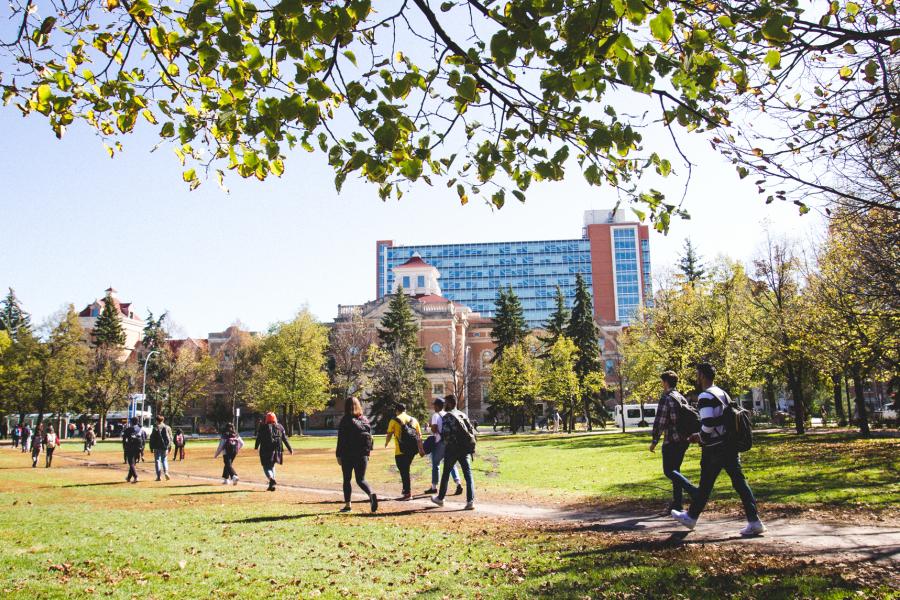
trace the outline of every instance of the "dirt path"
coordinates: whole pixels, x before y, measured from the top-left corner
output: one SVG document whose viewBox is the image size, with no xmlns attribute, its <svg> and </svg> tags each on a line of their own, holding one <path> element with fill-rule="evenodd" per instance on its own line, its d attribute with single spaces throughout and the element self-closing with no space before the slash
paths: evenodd
<svg viewBox="0 0 900 600">
<path fill-rule="evenodd" d="M 666 515 L 593 509 L 571 510 L 518 504 L 477 502 L 476 514 L 483 516 L 546 522 L 586 530 L 642 534 L 657 541 L 662 539 L 674 544 L 740 543 L 759 546 L 760 550 L 779 552 L 825 560 L 864 560 L 880 561 L 893 565 L 900 565 L 900 524 L 877 526 L 842 525 L 802 519 L 777 519 L 766 522 L 768 531 L 765 535 L 753 538 L 743 538 L 737 533 L 744 523 L 739 520 L 714 517 L 701 519 L 694 531 L 687 531 Z M 403 505 L 438 512 L 462 511 L 464 503 L 460 498 L 449 498 L 443 508 L 435 507 L 426 496 L 420 496 Z M 279 488 L 334 500 L 342 499 L 340 488 L 329 489 L 279 483 Z M 85 458 L 63 455 L 59 458 L 90 467 L 112 469 L 121 474 L 125 472 L 123 465 L 90 460 Z M 170 468 L 170 474 L 176 478 L 215 483 L 220 482 L 220 478 L 186 473 Z M 147 480 L 156 477 L 151 463 L 143 463 L 138 469 Z M 240 485 L 263 489 L 267 484 L 260 480 L 242 479 Z M 365 499 L 363 495 L 355 494 L 354 499 Z"/>
</svg>

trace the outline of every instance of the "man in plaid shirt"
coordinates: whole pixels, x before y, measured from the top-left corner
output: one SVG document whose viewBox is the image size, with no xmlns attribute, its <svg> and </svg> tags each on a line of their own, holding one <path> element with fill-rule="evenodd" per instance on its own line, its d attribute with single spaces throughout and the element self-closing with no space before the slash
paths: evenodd
<svg viewBox="0 0 900 600">
<path fill-rule="evenodd" d="M 664 475 L 672 481 L 673 499 L 667 511 L 676 510 L 683 510 L 683 490 L 694 496 L 697 490 L 680 472 L 685 453 L 691 441 L 680 434 L 677 424 L 678 420 L 678 403 L 687 403 L 687 400 L 676 390 L 678 378 L 676 373 L 670 370 L 661 374 L 663 392 L 659 401 L 652 431 L 652 442 L 649 448 L 654 453 L 660 438 L 664 435 L 662 450 L 663 468 Z"/>
</svg>

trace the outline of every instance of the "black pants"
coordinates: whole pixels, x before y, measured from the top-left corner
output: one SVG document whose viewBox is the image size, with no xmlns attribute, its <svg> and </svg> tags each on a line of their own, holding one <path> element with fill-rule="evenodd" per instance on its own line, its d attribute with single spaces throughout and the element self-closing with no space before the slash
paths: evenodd
<svg viewBox="0 0 900 600">
<path fill-rule="evenodd" d="M 355 459 L 344 457 L 342 459 L 341 465 L 343 476 L 343 493 L 345 502 L 349 504 L 351 497 L 351 479 L 355 472 L 356 483 L 367 495 L 371 496 L 372 491 L 365 478 L 369 456 L 363 456 Z"/>
<path fill-rule="evenodd" d="M 672 505 L 672 509 L 682 510 L 683 506 L 683 491 L 687 490 L 692 495 L 696 493 L 696 488 L 691 485 L 688 487 L 684 484 L 689 483 L 680 473 L 685 454 L 689 446 L 689 442 L 673 442 L 671 443 L 664 443 L 662 447 L 662 453 L 663 471 L 664 475 L 672 481 L 673 498 Z"/>
<path fill-rule="evenodd" d="M 133 477 L 134 481 L 138 479 L 138 475 L 135 466 L 138 461 L 139 461 L 140 457 L 140 453 L 126 453 L 125 457 L 129 468 L 127 479 L 129 482 Z"/>
<path fill-rule="evenodd" d="M 223 479 L 230 479 L 237 476 L 237 474 L 233 467 L 233 462 L 236 457 L 229 456 L 228 454 L 223 454 L 224 467 L 222 475 Z"/>
<path fill-rule="evenodd" d="M 733 487 L 738 493 L 741 499 L 748 521 L 754 521 L 758 520 L 756 501 L 742 471 L 739 454 L 734 450 L 715 448 L 703 448 L 701 459 L 701 475 L 697 494 L 693 498 L 688 514 L 695 519 L 701 514 L 709 498 L 716 480 L 723 468 L 729 476 Z"/>
<path fill-rule="evenodd" d="M 46 461 L 46 467 L 48 468 L 51 466 L 53 454 L 55 449 L 55 447 L 47 447 L 45 451 Z"/>
<path fill-rule="evenodd" d="M 174 460 L 178 459 L 179 460 L 184 460 L 184 446 L 174 446 L 172 458 Z"/>
<path fill-rule="evenodd" d="M 411 464 L 416 454 L 400 454 L 395 456 L 395 463 L 400 473 L 401 477 L 403 492 L 404 495 L 411 494 L 411 487 L 410 470 Z"/>
</svg>

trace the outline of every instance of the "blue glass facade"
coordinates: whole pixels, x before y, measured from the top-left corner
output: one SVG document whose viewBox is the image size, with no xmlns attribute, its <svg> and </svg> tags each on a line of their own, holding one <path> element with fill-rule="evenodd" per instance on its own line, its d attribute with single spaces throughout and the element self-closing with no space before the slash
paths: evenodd
<svg viewBox="0 0 900 600">
<path fill-rule="evenodd" d="M 641 299 L 640 279 L 638 261 L 638 247 L 637 232 L 635 228 L 616 228 L 612 229 L 613 236 L 614 270 L 616 293 L 616 320 L 627 323 L 640 305 Z"/>
<path fill-rule="evenodd" d="M 439 270 L 441 275 L 439 281 L 443 296 L 466 305 L 485 316 L 493 316 L 497 289 L 511 286 L 521 300 L 528 325 L 535 328 L 546 322 L 554 306 L 555 287 L 559 285 L 571 304 L 574 292 L 576 274 L 581 272 L 590 290 L 592 285 L 590 241 L 586 239 L 564 240 L 405 246 L 390 247 L 386 242 L 377 245 L 377 294 L 379 299 L 392 289 L 394 282 L 393 269 L 416 253 Z"/>
<path fill-rule="evenodd" d="M 644 300 L 646 307 L 653 307 L 653 302 L 650 255 L 649 250 L 649 239 L 642 239 L 640 244 L 641 250 L 643 292 Z"/>
</svg>

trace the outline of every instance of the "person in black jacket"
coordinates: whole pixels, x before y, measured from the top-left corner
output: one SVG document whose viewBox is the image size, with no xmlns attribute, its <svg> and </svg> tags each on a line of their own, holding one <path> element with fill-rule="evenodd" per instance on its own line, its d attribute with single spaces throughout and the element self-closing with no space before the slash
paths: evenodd
<svg viewBox="0 0 900 600">
<path fill-rule="evenodd" d="M 130 426 L 124 429 L 122 436 L 123 449 L 126 461 L 129 467 L 129 471 L 125 481 L 138 482 L 138 475 L 136 469 L 136 464 L 140 457 L 141 452 L 147 438 L 146 434 L 140 426 L 138 417 L 132 417 Z"/>
<path fill-rule="evenodd" d="M 292 456 L 293 451 L 283 426 L 277 422 L 276 416 L 272 411 L 265 414 L 265 421 L 258 431 L 255 442 L 255 449 L 259 450 L 260 461 L 265 474 L 269 481 L 268 491 L 275 491 L 276 482 L 275 477 L 275 464 L 283 464 L 283 448 L 286 447 Z"/>
<path fill-rule="evenodd" d="M 376 495 L 365 480 L 365 476 L 368 462 L 373 443 L 370 424 L 365 416 L 359 398 L 351 397 L 345 401 L 345 413 L 339 424 L 336 454 L 338 464 L 342 466 L 343 478 L 343 490 L 345 505 L 340 512 L 351 512 L 351 476 L 355 473 L 356 482 L 363 491 L 368 495 L 372 512 L 377 511 L 378 500 Z"/>
</svg>

